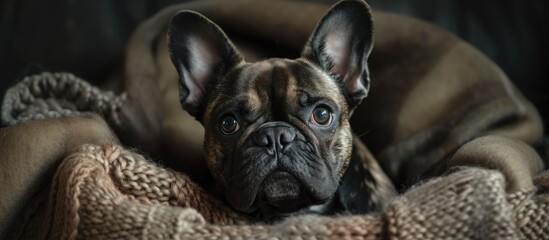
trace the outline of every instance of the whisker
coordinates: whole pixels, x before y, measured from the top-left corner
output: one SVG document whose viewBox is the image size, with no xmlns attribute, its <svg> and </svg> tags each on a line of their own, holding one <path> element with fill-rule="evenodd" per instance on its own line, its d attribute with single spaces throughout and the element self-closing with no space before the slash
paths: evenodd
<svg viewBox="0 0 549 240">
<path fill-rule="evenodd" d="M 362 133 L 357 135 L 358 138 L 359 136 L 359 138 L 371 132 L 371 129 L 370 129 L 366 130 L 366 131 Z"/>
</svg>

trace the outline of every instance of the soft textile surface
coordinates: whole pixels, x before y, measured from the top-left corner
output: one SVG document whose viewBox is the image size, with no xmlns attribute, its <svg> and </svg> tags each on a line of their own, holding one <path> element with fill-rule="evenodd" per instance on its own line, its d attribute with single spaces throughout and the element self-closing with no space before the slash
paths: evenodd
<svg viewBox="0 0 549 240">
<path fill-rule="evenodd" d="M 180 238 L 236 236 L 262 238 L 276 237 L 283 239 L 292 236 L 335 238 L 384 238 L 515 239 L 519 237 L 542 240 L 547 234 L 549 173 L 542 174 L 533 182 L 532 177 L 538 175 L 541 168 L 540 158 L 530 146 L 539 140 L 542 130 L 538 114 L 497 67 L 476 50 L 443 30 L 410 18 L 376 12 L 376 46 L 371 54 L 372 93 L 353 117 L 353 126 L 398 186 L 414 185 L 388 204 L 384 211 L 362 216 L 296 216 L 274 225 L 250 224 L 203 190 L 187 176 L 207 176 L 192 155 L 200 153 L 201 128 L 181 110 L 177 95 L 177 75 L 168 57 L 163 31 L 171 15 L 181 9 L 197 9 L 226 28 L 240 34 L 246 33 L 262 40 L 277 39 L 276 43 L 297 53 L 317 21 L 329 7 L 322 5 L 282 1 L 243 1 L 194 2 L 168 8 L 142 24 L 136 31 L 128 44 L 123 87 L 127 97 L 102 91 L 69 74 L 47 73 L 28 77 L 5 95 L 2 110 L 2 123 L 8 127 L 0 129 L 0 176 L 2 188 L 11 190 L 0 197 L 0 234 L 9 233 L 11 237 L 78 238 Z M 114 129 L 123 144 L 138 146 L 146 155 L 157 156 L 152 150 L 170 154 L 163 161 L 180 161 L 185 166 L 176 172 L 147 161 L 141 156 L 118 145 L 116 139 L 87 140 L 88 133 L 72 135 L 59 142 L 53 133 L 79 131 L 66 122 L 77 122 L 79 127 L 92 125 L 81 119 L 93 113 L 102 116 L 109 125 L 102 123 L 95 127 L 104 130 Z M 48 123 L 33 120 L 52 117 L 52 133 L 39 130 Z M 45 177 L 41 170 L 23 165 L 57 170 L 53 179 Z M 37 149 L 53 151 L 45 162 Z M 5 141 L 23 134 L 27 137 L 14 144 Z M 74 151 L 74 145 L 83 141 L 100 145 L 86 145 Z M 255 59 L 270 55 L 266 53 L 246 58 Z M 417 181 L 430 175 L 435 179 Z"/>
<path fill-rule="evenodd" d="M 536 181 L 540 183 L 537 190 L 527 189 L 506 195 L 504 177 L 496 171 L 474 168 L 464 168 L 446 176 L 434 179 L 413 188 L 390 203 L 383 212 L 360 216 L 319 217 L 310 215 L 291 217 L 275 225 L 247 224 L 243 218 L 209 195 L 185 175 L 153 164 L 142 156 L 119 146 L 107 144 L 103 146 L 85 145 L 67 157 L 59 168 L 53 180 L 47 201 L 37 201 L 36 207 L 27 209 L 27 219 L 13 236 L 33 238 L 46 236 L 52 239 L 80 238 L 85 239 L 222 239 L 228 237 L 238 237 L 264 239 L 287 239 L 291 237 L 308 238 L 313 237 L 331 239 L 502 239 L 541 239 L 549 233 L 548 227 L 549 195 L 548 191 L 549 172 L 541 175 Z"/>
<path fill-rule="evenodd" d="M 9 233 L 8 238 L 36 238 L 131 239 L 135 238 L 172 239 L 240 237 L 286 239 L 290 237 L 348 238 L 383 239 L 388 236 L 393 239 L 449 238 L 454 239 L 539 239 L 549 233 L 549 190 L 549 172 L 543 173 L 535 180 L 537 186 L 532 185 L 532 177 L 536 170 L 528 165 L 537 162 L 527 160 L 536 158 L 535 152 L 529 152 L 526 144 L 497 137 L 486 137 L 470 142 L 457 151 L 449 166 L 456 165 L 446 175 L 418 184 L 389 203 L 383 211 L 365 215 L 342 215 L 333 217 L 307 216 L 292 217 L 274 225 L 264 225 L 250 222 L 210 195 L 185 174 L 171 170 L 147 160 L 141 155 L 114 144 L 98 145 L 84 145 L 63 160 L 49 186 L 26 205 L 26 209 L 15 226 Z M 4 102 L 19 102 L 19 111 L 4 107 L 3 116 L 9 116 L 16 122 L 34 119 L 32 112 L 37 112 L 37 119 L 47 109 L 51 110 L 50 116 L 55 117 L 59 114 L 79 115 L 87 109 L 68 104 L 74 112 L 51 109 L 59 102 L 68 101 L 70 95 L 45 95 L 56 96 L 44 101 L 44 89 L 53 89 L 62 83 L 72 87 L 75 92 L 94 91 L 96 97 L 84 98 L 79 104 L 91 106 L 97 100 L 113 94 L 101 91 L 88 85 L 82 80 L 65 73 L 44 73 L 30 77 L 11 89 Z M 480 167 L 495 167 L 500 172 L 484 168 L 460 166 L 459 158 L 478 159 L 478 152 L 490 155 L 484 158 L 484 164 L 477 162 Z M 97 111 L 108 119 L 118 119 L 121 111 L 106 112 Z M 483 146 L 494 149 L 476 151 L 472 148 Z M 513 165 L 498 162 L 505 162 L 510 155 Z M 505 170 L 505 166 L 513 166 L 510 172 Z M 503 150 L 507 152 L 503 155 L 495 154 Z M 27 95 L 29 88 L 36 89 Z M 106 105 L 114 107 L 115 101 Z M 510 190 L 512 184 L 519 186 Z"/>
<path fill-rule="evenodd" d="M 538 144 L 543 132 L 541 119 L 531 103 L 525 99 L 501 69 L 475 48 L 445 30 L 416 19 L 378 11 L 373 11 L 375 43 L 369 61 L 372 85 L 368 96 L 358 108 L 351 119 L 351 126 L 355 132 L 368 147 L 397 187 L 408 186 L 424 175 L 437 175 L 445 170 L 444 164 L 461 145 L 475 138 L 486 135 L 497 135 L 518 139 L 532 145 Z M 296 1 L 268 1 L 236 0 L 232 1 L 200 1 L 172 6 L 163 10 L 143 23 L 132 35 L 127 48 L 124 83 L 128 98 L 138 111 L 136 120 L 149 135 L 158 137 L 155 143 L 178 146 L 178 142 L 202 142 L 201 127 L 183 112 L 179 102 L 177 73 L 169 58 L 166 43 L 165 29 L 171 16 L 179 10 L 188 9 L 198 11 L 222 27 L 245 55 L 246 60 L 251 61 L 273 56 L 292 57 L 298 56 L 314 27 L 330 6 Z M 187 158 L 188 153 L 178 155 Z M 177 147 L 171 147 L 177 153 Z"/>
<path fill-rule="evenodd" d="M 2 126 L 8 126 L 31 120 L 54 118 L 65 116 L 83 116 L 92 112 L 97 113 L 116 125 L 120 125 L 119 113 L 126 98 L 125 93 L 120 96 L 116 96 L 111 92 L 104 92 L 69 73 L 55 73 L 43 72 L 43 73 L 25 77 L 20 83 L 6 91 L 2 105 Z"/>
</svg>

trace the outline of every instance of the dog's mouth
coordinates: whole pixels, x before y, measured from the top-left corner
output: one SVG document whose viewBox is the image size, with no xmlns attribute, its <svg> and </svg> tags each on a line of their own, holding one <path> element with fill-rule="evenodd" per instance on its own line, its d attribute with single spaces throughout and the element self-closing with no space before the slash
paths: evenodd
<svg viewBox="0 0 549 240">
<path fill-rule="evenodd" d="M 266 178 L 263 184 L 263 194 L 266 201 L 270 204 L 276 207 L 283 209 L 288 209 L 295 208 L 298 201 L 302 196 L 301 188 L 296 179 L 290 174 L 286 172 L 282 171 L 275 171 Z"/>
<path fill-rule="evenodd" d="M 270 123 L 263 125 L 247 138 L 239 148 L 229 166 L 227 183 L 225 193 L 228 201 L 236 210 L 253 215 L 256 211 L 268 215 L 295 212 L 311 205 L 321 204 L 329 200 L 336 191 L 338 186 L 338 178 L 327 161 L 321 155 L 319 149 L 298 130 L 286 123 Z"/>
<path fill-rule="evenodd" d="M 314 204 L 321 204 L 326 202 L 331 198 L 323 199 L 315 199 L 303 189 L 305 187 L 292 174 L 281 170 L 276 170 L 271 173 L 263 182 L 249 211 L 257 218 L 267 222 L 272 222 L 280 219 L 284 217 L 300 211 Z"/>
<path fill-rule="evenodd" d="M 297 179 L 287 172 L 277 170 L 272 173 L 264 180 L 261 193 L 256 199 L 256 202 L 260 205 L 259 208 L 272 208 L 277 210 L 280 212 L 293 212 L 307 205 L 309 198 L 306 193 L 302 191 L 302 188 Z"/>
<path fill-rule="evenodd" d="M 312 205 L 323 204 L 330 200 L 332 196 L 320 199 L 313 196 L 306 189 L 307 186 L 299 181 L 294 175 L 286 171 L 280 170 L 275 170 L 266 177 L 256 192 L 255 198 L 250 206 L 245 209 L 236 209 L 268 222 L 276 220 L 293 213 L 298 212 Z"/>
</svg>

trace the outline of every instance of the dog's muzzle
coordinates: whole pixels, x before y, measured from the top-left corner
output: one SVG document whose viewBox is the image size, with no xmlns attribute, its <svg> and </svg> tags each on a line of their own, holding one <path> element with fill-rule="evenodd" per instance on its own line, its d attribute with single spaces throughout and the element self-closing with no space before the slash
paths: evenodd
<svg viewBox="0 0 549 240">
<path fill-rule="evenodd" d="M 310 205 L 326 202 L 337 189 L 337 181 L 329 167 L 320 155 L 318 149 L 296 128 L 285 122 L 268 122 L 259 127 L 247 137 L 236 152 L 232 164 L 226 194 L 228 200 L 235 209 L 245 212 L 252 212 L 257 211 L 278 213 L 291 212 Z"/>
</svg>

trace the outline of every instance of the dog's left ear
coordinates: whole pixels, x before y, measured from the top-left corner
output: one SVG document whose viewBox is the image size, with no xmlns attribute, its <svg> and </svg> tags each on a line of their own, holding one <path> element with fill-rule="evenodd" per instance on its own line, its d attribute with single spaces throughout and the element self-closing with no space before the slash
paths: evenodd
<svg viewBox="0 0 549 240">
<path fill-rule="evenodd" d="M 321 20 L 313 33 L 302 54 L 302 57 L 316 64 L 325 71 L 329 73 L 335 79 L 341 82 L 344 88 L 348 104 L 351 111 L 367 96 L 370 82 L 367 64 L 367 59 L 373 46 L 373 21 L 369 6 L 364 1 L 343 1 L 333 6 L 330 10 Z"/>
</svg>

